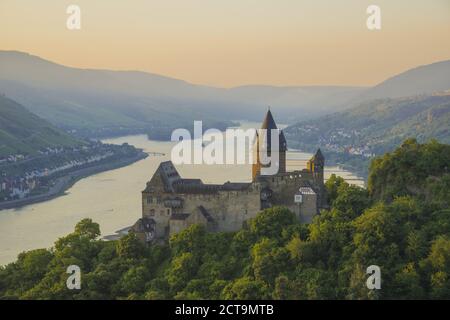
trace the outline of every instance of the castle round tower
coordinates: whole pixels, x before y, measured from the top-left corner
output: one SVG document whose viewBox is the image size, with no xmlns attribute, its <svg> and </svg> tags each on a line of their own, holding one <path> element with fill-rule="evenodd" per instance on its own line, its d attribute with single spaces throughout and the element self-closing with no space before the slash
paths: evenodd
<svg viewBox="0 0 450 320">
<path fill-rule="evenodd" d="M 277 173 L 286 173 L 286 157 L 287 145 L 285 137 L 282 130 L 278 129 L 271 112 L 270 109 L 267 112 L 264 120 L 261 127 L 262 130 L 256 134 L 256 138 L 254 148 L 254 158 L 256 160 L 252 167 L 252 177 L 254 182 L 257 177 L 261 175 L 261 168 L 270 167 L 271 163 L 267 164 L 263 164 L 261 161 L 264 152 L 269 157 L 273 159 L 274 152 L 278 152 L 278 159 L 277 163 L 278 171 Z M 278 146 L 272 146 L 272 130 L 277 130 L 279 134 Z"/>
</svg>

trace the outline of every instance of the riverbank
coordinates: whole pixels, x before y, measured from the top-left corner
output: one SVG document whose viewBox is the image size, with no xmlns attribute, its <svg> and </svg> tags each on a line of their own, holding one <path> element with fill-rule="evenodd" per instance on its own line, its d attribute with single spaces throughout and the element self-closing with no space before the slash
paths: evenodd
<svg viewBox="0 0 450 320">
<path fill-rule="evenodd" d="M 327 162 L 328 165 L 335 165 L 340 167 L 344 170 L 351 172 L 357 176 L 362 178 L 367 185 L 370 164 L 373 158 L 367 158 L 360 156 L 332 153 L 326 153 L 328 157 Z"/>
<path fill-rule="evenodd" d="M 139 135 L 101 140 L 104 144 L 122 145 L 126 143 L 149 154 L 148 158 L 114 170 L 110 170 L 84 178 L 73 185 L 65 195 L 49 200 L 15 209 L 4 210 L 0 211 L 0 266 L 16 260 L 19 253 L 39 248 L 49 248 L 53 246 L 55 240 L 73 231 L 74 226 L 82 219 L 90 218 L 99 224 L 103 236 L 112 235 L 125 226 L 130 226 L 138 219 L 142 217 L 142 197 L 141 193 L 161 162 L 169 160 L 174 142 L 164 142 L 149 140 L 146 135 Z M 239 181 L 243 182 L 251 180 L 251 165 L 180 165 L 179 169 L 182 175 L 188 178 L 201 178 L 205 183 L 221 184 L 227 181 Z M 253 127 L 260 126 L 260 123 L 241 123 L 241 128 L 246 129 Z M 333 173 L 333 167 L 325 166 L 325 173 L 326 178 Z M 305 165 L 312 154 L 303 154 L 301 165 Z M 339 170 L 338 174 L 344 177 L 351 176 L 351 172 L 345 173 Z"/>
<path fill-rule="evenodd" d="M 134 157 L 119 159 L 110 163 L 105 163 L 98 165 L 73 171 L 63 176 L 56 178 L 55 182 L 48 192 L 41 194 L 28 197 L 23 199 L 19 199 L 10 201 L 0 202 L 0 210 L 7 209 L 13 209 L 22 207 L 28 205 L 50 200 L 63 195 L 71 187 L 78 181 L 89 176 L 106 171 L 117 169 L 134 163 L 148 157 L 147 153 L 140 151 Z"/>
</svg>

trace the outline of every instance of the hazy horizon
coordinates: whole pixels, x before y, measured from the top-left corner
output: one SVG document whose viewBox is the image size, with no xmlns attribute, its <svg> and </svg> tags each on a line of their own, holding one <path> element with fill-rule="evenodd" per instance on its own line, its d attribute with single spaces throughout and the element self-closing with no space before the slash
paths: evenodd
<svg viewBox="0 0 450 320">
<path fill-rule="evenodd" d="M 385 0 L 369 1 L 344 0 L 339 2 L 323 1 L 308 2 L 300 1 L 230 1 L 218 3 L 204 0 L 182 1 L 151 1 L 113 2 L 101 0 L 58 1 L 45 0 L 30 4 L 23 0 L 1 0 L 0 9 L 0 49 L 26 52 L 63 65 L 77 68 L 142 71 L 182 80 L 192 83 L 225 88 L 248 85 L 300 86 L 372 86 L 394 75 L 418 66 L 450 59 L 450 2 L 443 0 L 434 0 L 425 2 L 400 0 L 395 2 Z M 382 29 L 377 31 L 370 31 L 366 28 L 367 6 L 375 3 L 381 7 Z M 66 28 L 66 7 L 75 3 L 81 7 L 81 30 L 71 31 Z"/>
<path fill-rule="evenodd" d="M 251 83 L 241 84 L 234 86 L 228 86 L 212 85 L 200 83 L 196 83 L 185 79 L 178 78 L 163 74 L 156 73 L 151 71 L 135 69 L 123 69 L 105 68 L 101 68 L 91 67 L 87 68 L 69 65 L 64 64 L 57 61 L 50 60 L 45 57 L 29 52 L 22 51 L 10 49 L 0 49 L 0 52 L 8 52 L 21 54 L 25 54 L 65 67 L 83 70 L 111 71 L 132 72 L 142 72 L 162 77 L 185 82 L 190 84 L 204 86 L 209 86 L 213 88 L 230 89 L 242 87 L 263 86 L 284 88 L 282 87 L 342 87 L 369 88 L 377 85 L 380 83 L 375 83 L 374 85 L 331 84 L 307 84 L 297 85 L 295 84 L 281 85 L 266 83 Z M 448 61 L 450 61 L 450 58 L 448 59 L 431 62 L 429 64 L 421 65 L 414 66 L 408 69 L 400 71 L 398 74 L 389 75 L 385 78 L 380 81 L 381 83 L 386 80 L 399 74 L 410 70 L 416 68 L 427 65 Z"/>
</svg>

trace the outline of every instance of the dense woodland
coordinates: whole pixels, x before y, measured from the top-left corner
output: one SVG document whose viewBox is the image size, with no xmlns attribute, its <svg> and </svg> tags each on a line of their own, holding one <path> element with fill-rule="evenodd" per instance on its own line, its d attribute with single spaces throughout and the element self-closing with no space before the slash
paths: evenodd
<svg viewBox="0 0 450 320">
<path fill-rule="evenodd" d="M 299 224 L 291 212 L 281 206 L 265 210 L 236 233 L 207 233 L 203 227 L 196 225 L 172 237 L 167 245 L 143 246 L 132 233 L 118 241 L 101 241 L 99 226 L 87 218 L 79 222 L 72 233 L 56 241 L 52 250 L 40 249 L 20 254 L 17 261 L 0 269 L 0 298 L 5 299 L 394 299 L 450 299 L 450 172 L 450 146 L 433 141 L 420 145 L 414 140 L 407 140 L 398 149 L 375 160 L 371 163 L 368 189 L 348 185 L 342 178 L 333 176 L 326 182 L 331 210 L 319 214 L 311 224 Z M 81 290 L 66 289 L 66 268 L 73 264 L 80 266 L 82 273 Z M 366 289 L 366 267 L 377 264 L 381 269 L 382 286 L 380 290 Z"/>
</svg>

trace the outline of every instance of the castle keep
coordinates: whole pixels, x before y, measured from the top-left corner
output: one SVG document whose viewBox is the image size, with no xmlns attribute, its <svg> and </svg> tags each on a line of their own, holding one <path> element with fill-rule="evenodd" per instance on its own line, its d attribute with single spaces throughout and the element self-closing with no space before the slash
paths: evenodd
<svg viewBox="0 0 450 320">
<path fill-rule="evenodd" d="M 326 206 L 326 198 L 324 184 L 324 158 L 320 150 L 309 160 L 306 169 L 286 172 L 286 155 L 287 147 L 284 135 L 280 129 L 279 140 L 279 156 L 278 173 L 273 175 L 261 175 L 261 169 L 265 166 L 259 162 L 258 151 L 264 148 L 268 154 L 278 151 L 272 149 L 270 144 L 271 139 L 262 140 L 257 136 L 255 141 L 256 161 L 252 168 L 252 182 L 244 183 L 205 184 L 199 179 L 186 179 L 181 177 L 171 161 L 162 162 L 142 192 L 142 218 L 137 221 L 131 229 L 143 240 L 149 242 L 155 239 L 166 239 L 171 235 L 179 232 L 193 224 L 204 224 L 209 231 L 235 231 L 240 229 L 245 221 L 256 216 L 259 211 L 274 206 L 283 206 L 289 208 L 303 222 L 310 222 L 320 209 Z M 262 129 L 266 129 L 268 133 L 273 129 L 278 130 L 275 122 L 269 109 L 262 125 Z"/>
</svg>

